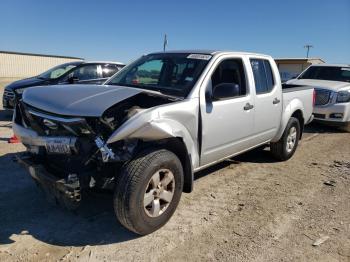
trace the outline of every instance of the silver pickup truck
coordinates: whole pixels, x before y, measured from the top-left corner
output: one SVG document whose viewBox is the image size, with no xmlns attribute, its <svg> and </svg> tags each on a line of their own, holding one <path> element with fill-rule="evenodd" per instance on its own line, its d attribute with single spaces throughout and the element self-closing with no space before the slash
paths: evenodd
<svg viewBox="0 0 350 262">
<path fill-rule="evenodd" d="M 265 144 L 269 145 L 273 156 L 279 160 L 287 160 L 294 154 L 305 125 L 312 120 L 313 100 L 313 89 L 309 87 L 290 87 L 283 90 L 276 64 L 270 56 L 250 53 L 196 50 L 154 53 L 143 56 L 123 69 L 103 85 L 34 87 L 25 91 L 22 100 L 16 106 L 13 121 L 13 131 L 27 148 L 27 153 L 18 157 L 18 161 L 25 166 L 35 181 L 59 202 L 69 208 L 76 208 L 87 191 L 96 188 L 110 188 L 114 190 L 114 209 L 119 222 L 130 230 L 142 235 L 153 232 L 165 224 L 175 211 L 182 193 L 192 191 L 195 172 L 231 157 Z"/>
</svg>

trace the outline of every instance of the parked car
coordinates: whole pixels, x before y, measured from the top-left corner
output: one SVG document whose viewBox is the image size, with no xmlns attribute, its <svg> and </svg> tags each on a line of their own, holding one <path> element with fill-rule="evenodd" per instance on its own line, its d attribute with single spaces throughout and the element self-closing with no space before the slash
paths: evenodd
<svg viewBox="0 0 350 262">
<path fill-rule="evenodd" d="M 28 149 L 27 153 L 19 157 L 18 161 L 25 166 L 33 178 L 61 203 L 71 209 L 78 206 L 87 189 L 94 188 L 112 188 L 114 192 L 114 207 L 117 218 L 128 229 L 142 235 L 155 231 L 168 221 L 178 205 L 182 192 L 192 192 L 194 173 L 223 160 L 268 143 L 272 153 L 278 160 L 287 160 L 295 153 L 304 125 L 312 121 L 313 89 L 309 87 L 290 88 L 283 92 L 277 66 L 270 56 L 250 53 L 209 51 L 179 51 L 155 53 L 143 56 L 126 67 L 103 85 L 84 85 L 84 93 L 79 86 L 54 86 L 50 88 L 34 87 L 24 92 L 22 101 L 17 105 L 13 125 L 14 132 Z"/>
<path fill-rule="evenodd" d="M 301 85 L 309 85 L 315 87 L 316 97 L 315 106 L 313 112 L 316 121 L 334 126 L 338 126 L 350 132 L 350 65 L 342 65 L 322 64 L 320 65 L 313 65 L 309 67 L 295 79 L 289 81 L 286 83 L 294 86 Z"/>
<path fill-rule="evenodd" d="M 46 85 L 67 84 L 102 84 L 110 77 L 122 68 L 125 64 L 114 62 L 88 62 L 79 61 L 75 62 L 72 62 L 59 65 L 37 76 L 16 81 L 5 87 L 3 97 L 3 105 L 4 109 L 14 109 L 15 97 L 20 98 L 24 90 L 29 87 Z"/>
</svg>

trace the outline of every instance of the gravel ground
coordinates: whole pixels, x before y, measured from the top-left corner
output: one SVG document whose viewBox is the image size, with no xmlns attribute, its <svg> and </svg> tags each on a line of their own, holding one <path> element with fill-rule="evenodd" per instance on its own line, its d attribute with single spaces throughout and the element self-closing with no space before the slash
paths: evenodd
<svg viewBox="0 0 350 262">
<path fill-rule="evenodd" d="M 85 200 L 80 210 L 73 212 L 66 211 L 48 202 L 28 176 L 13 160 L 16 153 L 25 150 L 21 144 L 8 144 L 6 139 L 12 135 L 9 114 L 0 109 L 0 261 L 150 261 L 345 261 L 350 262 L 350 134 L 333 129 L 315 125 L 307 127 L 304 138 L 294 157 L 286 162 L 275 162 L 270 156 L 268 150 L 250 152 L 196 174 L 194 192 L 190 194 L 183 194 L 179 207 L 168 224 L 158 231 L 148 236 L 140 237 L 127 231 L 117 222 L 113 213 L 111 194 L 95 194 Z M 322 243 L 317 246 L 312 245 L 318 240 Z"/>
</svg>

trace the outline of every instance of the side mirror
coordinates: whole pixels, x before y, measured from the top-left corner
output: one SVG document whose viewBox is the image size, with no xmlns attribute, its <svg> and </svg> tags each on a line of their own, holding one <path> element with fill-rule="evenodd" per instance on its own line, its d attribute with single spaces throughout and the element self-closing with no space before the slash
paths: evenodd
<svg viewBox="0 0 350 262">
<path fill-rule="evenodd" d="M 79 79 L 80 78 L 76 77 L 73 76 L 69 78 L 68 81 L 70 84 L 73 84 L 79 81 Z"/>
<path fill-rule="evenodd" d="M 230 98 L 235 97 L 240 95 L 240 89 L 238 84 L 232 83 L 223 83 L 216 85 L 214 88 L 213 94 L 213 98 L 216 100 L 221 100 Z"/>
</svg>

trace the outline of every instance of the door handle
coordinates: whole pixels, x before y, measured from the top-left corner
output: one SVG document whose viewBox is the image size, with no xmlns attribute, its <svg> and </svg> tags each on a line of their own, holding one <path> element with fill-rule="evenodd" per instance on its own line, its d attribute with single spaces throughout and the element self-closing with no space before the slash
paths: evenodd
<svg viewBox="0 0 350 262">
<path fill-rule="evenodd" d="M 280 101 L 278 98 L 276 98 L 273 100 L 273 104 L 277 104 L 281 102 Z"/>
<path fill-rule="evenodd" d="M 243 109 L 247 111 L 252 109 L 255 107 L 249 103 L 247 103 L 244 107 Z"/>
</svg>

